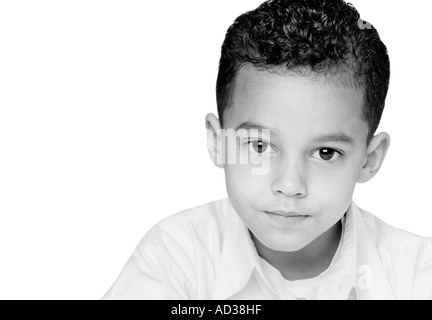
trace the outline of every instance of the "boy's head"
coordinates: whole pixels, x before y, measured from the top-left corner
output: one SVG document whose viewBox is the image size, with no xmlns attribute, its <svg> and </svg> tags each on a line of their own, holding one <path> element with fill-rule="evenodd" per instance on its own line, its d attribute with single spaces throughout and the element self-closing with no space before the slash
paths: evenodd
<svg viewBox="0 0 432 320">
<path fill-rule="evenodd" d="M 222 49 L 217 85 L 217 99 L 219 119 L 210 113 L 206 118 L 210 156 L 225 168 L 227 191 L 234 208 L 252 233 L 259 252 L 267 250 L 290 252 L 301 250 L 307 246 L 317 248 L 335 239 L 336 225 L 351 204 L 355 183 L 367 181 L 378 172 L 389 145 L 389 137 L 386 133 L 374 134 L 381 117 L 389 81 L 389 61 L 385 46 L 372 26 L 364 27 L 356 10 L 342 1 L 275 0 L 266 2 L 253 11 L 240 16 L 228 30 Z M 228 155 L 234 153 L 268 164 L 268 173 L 259 175 L 251 174 L 251 165 L 227 162 Z M 225 144 L 220 133 L 221 128 L 240 132 L 234 150 Z M 261 130 L 260 135 L 250 134 L 253 130 Z"/>
</svg>

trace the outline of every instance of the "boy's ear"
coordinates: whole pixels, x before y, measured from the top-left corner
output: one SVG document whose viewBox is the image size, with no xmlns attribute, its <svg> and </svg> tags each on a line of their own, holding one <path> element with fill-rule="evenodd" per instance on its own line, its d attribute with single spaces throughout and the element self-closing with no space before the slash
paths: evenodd
<svg viewBox="0 0 432 320">
<path fill-rule="evenodd" d="M 388 149 L 390 144 L 390 137 L 386 132 L 382 132 L 373 137 L 370 142 L 367 148 L 367 152 L 365 162 L 360 172 L 357 182 L 362 183 L 369 181 L 379 170 L 383 162 Z"/>
<path fill-rule="evenodd" d="M 223 169 L 224 157 L 224 153 L 222 149 L 221 140 L 222 139 L 221 134 L 221 129 L 220 122 L 215 115 L 210 113 L 205 118 L 206 127 L 207 133 L 207 144 L 208 150 L 210 157 L 215 165 Z"/>
</svg>

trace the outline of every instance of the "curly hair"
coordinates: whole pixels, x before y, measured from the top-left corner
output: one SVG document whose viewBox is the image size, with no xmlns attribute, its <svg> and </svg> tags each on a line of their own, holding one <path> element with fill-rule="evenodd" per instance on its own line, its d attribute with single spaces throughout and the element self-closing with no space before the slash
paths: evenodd
<svg viewBox="0 0 432 320">
<path fill-rule="evenodd" d="M 229 28 L 222 46 L 216 89 L 218 115 L 222 126 L 224 111 L 231 106 L 236 75 L 244 65 L 252 65 L 260 70 L 273 71 L 275 67 L 301 74 L 318 74 L 329 75 L 346 74 L 352 87 L 363 90 L 363 117 L 369 128 L 367 142 L 374 135 L 382 115 L 389 83 L 390 71 L 390 63 L 386 47 L 380 39 L 377 30 L 371 25 L 364 26 L 359 14 L 352 5 L 341 0 L 272 0 L 264 2 L 256 9 L 239 16 Z"/>
</svg>

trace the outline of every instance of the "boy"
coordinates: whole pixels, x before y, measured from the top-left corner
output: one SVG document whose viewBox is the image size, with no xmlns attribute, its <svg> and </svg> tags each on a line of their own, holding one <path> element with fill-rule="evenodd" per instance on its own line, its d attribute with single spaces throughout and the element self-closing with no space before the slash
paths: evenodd
<svg viewBox="0 0 432 320">
<path fill-rule="evenodd" d="M 386 48 L 373 27 L 363 22 L 354 8 L 341 0 L 316 1 L 298 0 L 275 0 L 265 2 L 255 10 L 240 16 L 228 30 L 222 49 L 217 84 L 218 119 L 213 113 L 206 116 L 209 152 L 216 165 L 224 168 L 228 198 L 181 212 L 158 223 L 140 242 L 118 279 L 104 298 L 109 299 L 432 299 L 432 239 L 423 238 L 387 225 L 369 213 L 358 208 L 352 200 L 355 184 L 369 181 L 380 169 L 390 143 L 389 135 L 383 132 L 375 135 L 382 113 L 389 82 L 389 60 Z"/>
</svg>

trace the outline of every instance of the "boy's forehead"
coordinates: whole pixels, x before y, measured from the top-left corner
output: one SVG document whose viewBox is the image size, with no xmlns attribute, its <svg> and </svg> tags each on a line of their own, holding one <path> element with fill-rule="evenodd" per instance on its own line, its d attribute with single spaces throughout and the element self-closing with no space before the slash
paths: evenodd
<svg viewBox="0 0 432 320">
<path fill-rule="evenodd" d="M 294 70 L 288 70 L 281 66 L 273 66 L 266 69 L 261 69 L 249 64 L 244 64 L 238 71 L 236 75 L 233 95 L 235 95 L 244 92 L 248 86 L 255 86 L 262 87 L 267 84 L 273 86 L 278 83 L 283 83 L 287 84 L 301 81 L 307 86 L 312 87 L 318 84 L 327 87 L 328 91 L 335 88 L 346 89 L 349 91 L 354 91 L 361 97 L 363 96 L 364 90 L 363 86 L 354 81 L 354 77 L 351 73 L 342 71 L 338 72 L 336 70 L 324 73 L 320 73 L 314 72 L 307 68 L 298 68 Z"/>
<path fill-rule="evenodd" d="M 247 121 L 266 123 L 277 128 L 291 126 L 297 129 L 300 125 L 306 128 L 324 129 L 336 126 L 352 129 L 359 126 L 368 128 L 363 116 L 363 99 L 362 90 L 355 89 L 348 85 L 345 78 L 338 79 L 334 77 L 325 76 L 314 74 L 300 74 L 292 72 L 278 72 L 274 70 L 260 70 L 250 67 L 239 69 L 236 79 L 231 107 L 226 110 L 224 117 L 224 122 L 227 126 L 235 128 L 241 123 Z"/>
</svg>

